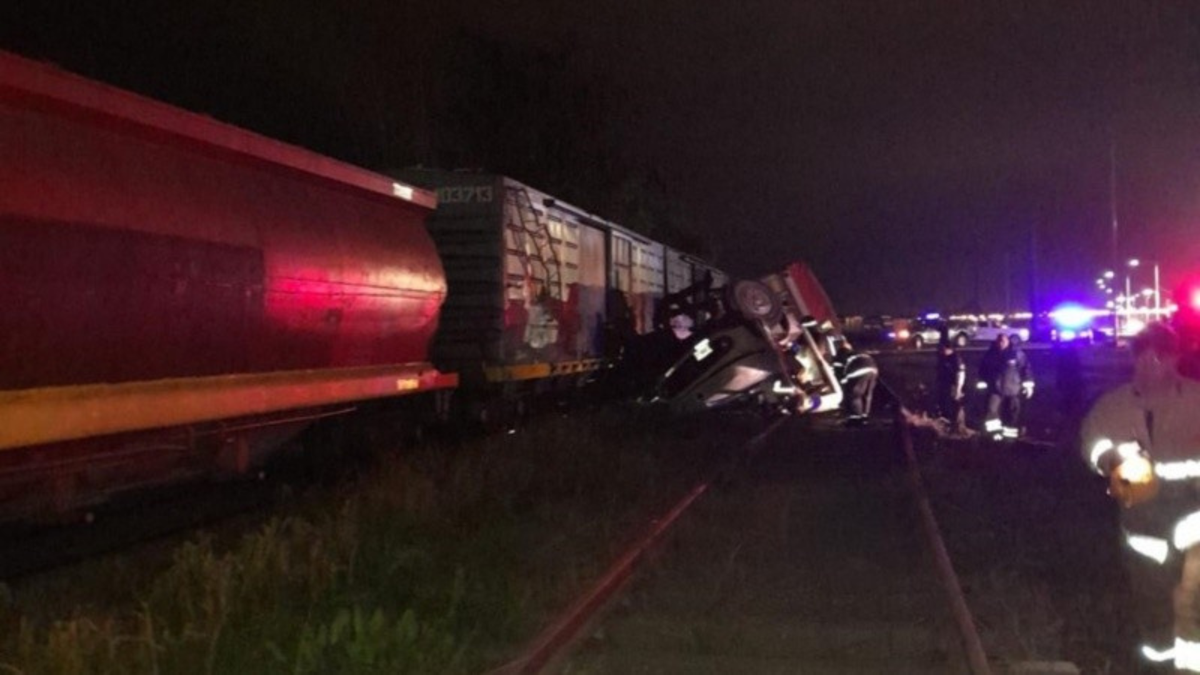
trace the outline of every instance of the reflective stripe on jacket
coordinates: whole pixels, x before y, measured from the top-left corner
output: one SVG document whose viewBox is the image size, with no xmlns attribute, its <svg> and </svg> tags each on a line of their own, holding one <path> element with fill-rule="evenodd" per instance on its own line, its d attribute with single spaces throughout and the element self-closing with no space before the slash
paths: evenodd
<svg viewBox="0 0 1200 675">
<path fill-rule="evenodd" d="M 1135 390 L 1132 384 L 1125 384 L 1101 397 L 1084 419 L 1081 431 L 1081 448 L 1085 461 L 1097 472 L 1104 463 L 1135 447 L 1146 453 L 1155 464 L 1155 473 L 1161 479 L 1170 481 L 1200 478 L 1200 383 L 1180 378 L 1172 386 L 1156 396 L 1144 396 Z"/>
</svg>

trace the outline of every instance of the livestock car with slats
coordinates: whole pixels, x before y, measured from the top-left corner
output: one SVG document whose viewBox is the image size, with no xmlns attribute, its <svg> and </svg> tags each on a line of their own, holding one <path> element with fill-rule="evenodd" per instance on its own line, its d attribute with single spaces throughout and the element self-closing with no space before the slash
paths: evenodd
<svg viewBox="0 0 1200 675">
<path fill-rule="evenodd" d="M 433 348 L 433 359 L 440 368 L 457 372 L 473 393 L 497 388 L 507 393 L 498 400 L 513 403 L 524 394 L 577 385 L 583 376 L 608 364 L 629 342 L 656 329 L 656 310 L 665 293 L 686 288 L 708 271 L 719 284 L 727 277 L 710 265 L 508 177 L 490 173 L 409 168 L 392 174 L 403 180 L 436 191 L 440 205 L 428 224 L 447 271 L 449 293 Z"/>
</svg>

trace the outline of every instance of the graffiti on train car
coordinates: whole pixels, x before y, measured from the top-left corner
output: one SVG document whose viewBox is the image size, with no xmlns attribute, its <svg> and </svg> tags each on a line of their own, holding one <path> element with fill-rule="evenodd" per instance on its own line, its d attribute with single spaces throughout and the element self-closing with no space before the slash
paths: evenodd
<svg viewBox="0 0 1200 675">
<path fill-rule="evenodd" d="M 504 357 L 508 362 L 594 358 L 602 355 L 603 343 L 601 335 L 604 315 L 604 242 L 601 233 L 559 216 L 535 208 L 526 191 L 522 189 L 509 189 L 510 197 L 504 208 L 506 263 L 504 326 Z"/>
</svg>

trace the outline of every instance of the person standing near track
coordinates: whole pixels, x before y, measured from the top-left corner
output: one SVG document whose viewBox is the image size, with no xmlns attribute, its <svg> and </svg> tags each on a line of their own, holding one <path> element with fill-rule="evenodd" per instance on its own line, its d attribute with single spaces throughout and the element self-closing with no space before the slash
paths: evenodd
<svg viewBox="0 0 1200 675">
<path fill-rule="evenodd" d="M 985 355 L 980 366 L 980 382 L 985 387 L 988 395 L 984 431 L 995 440 L 1015 440 L 1020 436 L 1021 398 L 1032 398 L 1034 386 L 1031 369 L 1026 354 L 1012 342 L 1007 334 L 999 334 Z"/>
<path fill-rule="evenodd" d="M 1165 324 L 1153 324 L 1133 339 L 1134 380 L 1100 397 L 1082 422 L 1081 437 L 1083 458 L 1097 472 L 1109 479 L 1109 493 L 1123 506 L 1119 516 L 1129 550 L 1139 555 L 1129 561 L 1135 613 L 1142 640 L 1141 655 L 1151 662 L 1172 663 L 1178 672 L 1200 673 L 1200 383 L 1181 376 L 1179 369 L 1180 347 L 1178 335 Z"/>
<path fill-rule="evenodd" d="M 965 362 L 950 339 L 947 331 L 943 328 L 938 347 L 935 386 L 935 393 L 939 417 L 944 418 L 952 433 L 961 434 L 965 431 L 965 417 L 963 405 L 966 371 Z"/>
</svg>

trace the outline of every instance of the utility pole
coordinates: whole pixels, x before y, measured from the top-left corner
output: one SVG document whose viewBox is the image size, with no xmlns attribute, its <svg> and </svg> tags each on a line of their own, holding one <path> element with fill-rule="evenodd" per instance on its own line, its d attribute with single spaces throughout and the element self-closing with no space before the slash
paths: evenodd
<svg viewBox="0 0 1200 675">
<path fill-rule="evenodd" d="M 1115 270 L 1119 268 L 1119 224 L 1117 212 L 1117 178 L 1115 134 L 1110 143 L 1110 209 L 1112 241 L 1111 246 L 1111 268 Z"/>
<path fill-rule="evenodd" d="M 1119 237 L 1119 224 L 1117 212 L 1117 179 L 1115 131 L 1110 130 L 1111 135 L 1110 142 L 1110 210 L 1112 237 L 1111 252 L 1112 270 L 1121 269 L 1120 262 Z M 1114 315 L 1114 338 L 1119 340 L 1122 331 L 1123 315 L 1119 312 Z M 1128 275 L 1126 275 L 1126 303 L 1128 303 Z"/>
<path fill-rule="evenodd" d="M 1029 277 L 1028 281 L 1029 303 L 1029 311 L 1035 315 L 1040 311 L 1038 280 L 1038 223 L 1035 217 L 1031 222 L 1029 246 L 1030 247 L 1029 256 Z"/>
<path fill-rule="evenodd" d="M 1006 316 L 1012 313 L 1011 306 L 1011 283 L 1010 254 L 1006 250 L 1003 257 L 1004 263 L 1005 297 L 1004 312 Z"/>
</svg>

